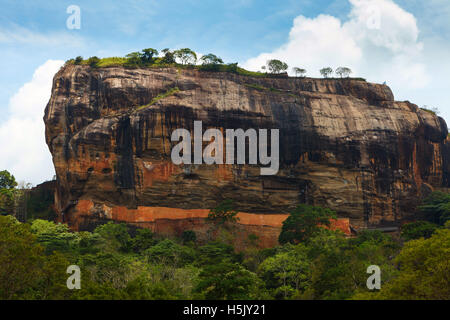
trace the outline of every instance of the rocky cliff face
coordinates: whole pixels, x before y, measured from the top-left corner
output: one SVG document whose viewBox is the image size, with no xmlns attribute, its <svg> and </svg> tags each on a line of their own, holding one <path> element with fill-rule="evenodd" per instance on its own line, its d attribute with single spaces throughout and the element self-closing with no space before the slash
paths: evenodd
<svg viewBox="0 0 450 320">
<path fill-rule="evenodd" d="M 288 78 L 257 78 L 233 74 L 171 68 L 161 69 L 128 69 L 117 67 L 94 69 L 87 66 L 66 65 L 55 75 L 52 95 L 45 112 L 46 140 L 52 154 L 58 180 L 56 203 L 59 213 L 75 228 L 86 229 L 98 222 L 113 219 L 150 227 L 171 233 L 187 229 L 200 229 L 209 208 L 214 208 L 222 199 L 233 199 L 242 219 L 241 224 L 257 230 L 265 238 L 274 240 L 287 213 L 300 202 L 332 208 L 358 228 L 395 224 L 411 217 L 420 198 L 435 188 L 447 186 L 448 153 L 444 145 L 448 130 L 444 120 L 408 102 L 396 102 L 389 87 L 350 79 L 336 80 Z M 236 129 L 280 129 L 280 170 L 276 176 L 261 176 L 258 167 L 253 165 L 173 165 L 170 156 L 172 147 L 171 134 L 177 127 L 192 130 L 194 120 L 202 120 L 203 128 Z"/>
</svg>

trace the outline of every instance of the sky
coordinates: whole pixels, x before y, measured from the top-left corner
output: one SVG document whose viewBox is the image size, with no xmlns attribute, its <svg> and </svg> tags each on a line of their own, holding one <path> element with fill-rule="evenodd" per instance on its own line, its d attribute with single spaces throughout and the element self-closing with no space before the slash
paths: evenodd
<svg viewBox="0 0 450 320">
<path fill-rule="evenodd" d="M 53 177 L 54 171 L 50 153 L 45 143 L 43 118 L 44 110 L 50 96 L 52 79 L 64 61 L 77 56 L 90 57 L 124 56 L 128 53 L 150 47 L 158 49 L 169 48 L 174 49 L 188 47 L 199 53 L 214 53 L 228 63 L 237 62 L 247 69 L 258 70 L 270 59 L 275 58 L 287 62 L 290 67 L 301 67 L 307 70 L 307 76 L 319 77 L 319 68 L 346 66 L 353 70 L 352 76 L 364 77 L 371 82 L 381 83 L 385 81 L 391 88 L 397 100 L 408 100 L 422 107 L 437 108 L 440 115 L 450 123 L 450 82 L 448 78 L 450 71 L 450 0 L 444 0 L 182 0 L 65 1 L 61 0 L 0 0 L 0 170 L 9 170 L 18 180 L 38 184 Z M 73 11 L 66 11 L 73 4 L 80 9 L 80 28 L 69 28 L 67 22 L 73 22 Z"/>
</svg>

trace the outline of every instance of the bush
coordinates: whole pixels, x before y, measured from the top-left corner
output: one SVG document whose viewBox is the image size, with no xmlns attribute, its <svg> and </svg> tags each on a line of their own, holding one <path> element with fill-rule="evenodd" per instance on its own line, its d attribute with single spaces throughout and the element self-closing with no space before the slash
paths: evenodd
<svg viewBox="0 0 450 320">
<path fill-rule="evenodd" d="M 100 62 L 100 59 L 98 57 L 94 56 L 92 57 L 90 57 L 87 61 L 88 65 L 92 67 L 97 67 L 99 62 Z"/>
<path fill-rule="evenodd" d="M 146 250 L 145 253 L 147 256 L 149 261 L 154 263 L 167 265 L 171 265 L 180 267 L 193 262 L 195 258 L 195 251 L 191 248 L 184 246 L 180 245 L 173 241 L 168 239 L 166 239 Z"/>
<path fill-rule="evenodd" d="M 318 232 L 322 226 L 330 226 L 330 219 L 336 219 L 337 217 L 335 212 L 329 209 L 302 204 L 300 204 L 296 209 L 292 211 L 287 219 L 283 223 L 282 230 L 279 237 L 279 241 L 281 244 L 290 243 L 297 243 L 306 240 Z"/>
<path fill-rule="evenodd" d="M 446 222 L 450 220 L 450 194 L 437 191 L 431 194 L 430 196 L 425 199 L 423 203 L 419 208 L 420 211 L 425 214 L 426 220 L 439 225 L 443 226 Z"/>
<path fill-rule="evenodd" d="M 182 237 L 183 243 L 195 242 L 197 238 L 195 232 L 191 230 L 186 230 L 182 233 Z"/>
<path fill-rule="evenodd" d="M 407 241 L 415 239 L 424 238 L 426 239 L 431 237 L 432 235 L 438 227 L 437 225 L 426 221 L 416 221 L 418 222 L 409 223 L 403 226 L 402 229 L 401 234 L 402 238 L 406 240 Z"/>
</svg>

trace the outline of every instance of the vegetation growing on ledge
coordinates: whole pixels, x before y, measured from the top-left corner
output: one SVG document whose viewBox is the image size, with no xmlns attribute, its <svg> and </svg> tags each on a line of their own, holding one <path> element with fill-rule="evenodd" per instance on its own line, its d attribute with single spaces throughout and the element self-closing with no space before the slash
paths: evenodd
<svg viewBox="0 0 450 320">
<path fill-rule="evenodd" d="M 171 67 L 191 69 L 214 72 L 225 72 L 254 77 L 288 77 L 287 71 L 289 66 L 284 62 L 274 59 L 267 61 L 267 66 L 262 66 L 262 72 L 246 70 L 238 66 L 238 63 L 224 63 L 221 58 L 211 53 L 203 56 L 199 59 L 196 53 L 188 48 L 184 48 L 177 50 L 164 49 L 159 52 L 151 47 L 138 52 L 133 52 L 123 57 L 114 57 L 104 58 L 92 57 L 88 59 L 84 59 L 80 56 L 66 61 L 67 64 L 84 65 L 88 65 L 93 68 L 115 67 L 120 66 L 128 68 L 154 68 Z M 328 76 L 334 71 L 330 68 L 322 68 L 321 72 L 327 79 L 341 79 L 345 78 L 354 80 L 365 81 L 363 78 L 349 78 L 351 70 L 345 67 L 340 67 L 335 72 L 341 78 L 331 78 Z M 292 69 L 297 77 L 304 78 L 307 72 L 305 69 L 296 67 Z"/>
<path fill-rule="evenodd" d="M 153 105 L 160 100 L 170 96 L 180 91 L 178 87 L 174 87 L 165 92 L 158 95 L 154 98 L 152 99 L 150 103 L 137 107 L 136 110 L 140 110 Z"/>
<path fill-rule="evenodd" d="M 430 108 L 427 106 L 423 106 L 425 107 L 419 108 L 422 110 L 429 113 L 435 115 L 437 115 L 441 112 L 437 109 L 439 108 Z"/>
</svg>

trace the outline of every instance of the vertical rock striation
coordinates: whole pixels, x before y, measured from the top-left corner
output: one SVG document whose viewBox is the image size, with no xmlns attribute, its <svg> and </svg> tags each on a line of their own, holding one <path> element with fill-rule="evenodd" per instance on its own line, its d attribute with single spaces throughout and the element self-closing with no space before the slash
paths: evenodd
<svg viewBox="0 0 450 320">
<path fill-rule="evenodd" d="M 55 75 L 51 97 L 45 112 L 46 140 L 52 154 L 58 181 L 56 203 L 59 214 L 76 229 L 87 229 L 110 218 L 153 228 L 161 227 L 169 233 L 178 233 L 185 229 L 199 229 L 206 212 L 224 199 L 232 199 L 243 217 L 249 214 L 247 227 L 265 236 L 267 244 L 272 244 L 287 213 L 300 202 L 332 208 L 358 228 L 393 225 L 412 218 L 419 200 L 434 189 L 448 186 L 449 149 L 446 145 L 447 127 L 444 120 L 408 102 L 396 102 L 389 87 L 352 79 L 333 80 L 302 78 L 259 78 L 226 73 L 170 68 L 129 69 L 116 67 L 94 69 L 87 66 L 66 65 Z M 280 129 L 280 170 L 276 176 L 261 176 L 258 165 L 174 165 L 169 157 L 174 144 L 170 139 L 173 130 L 181 127 L 193 131 L 194 120 L 202 120 L 203 128 L 234 129 Z"/>
</svg>

